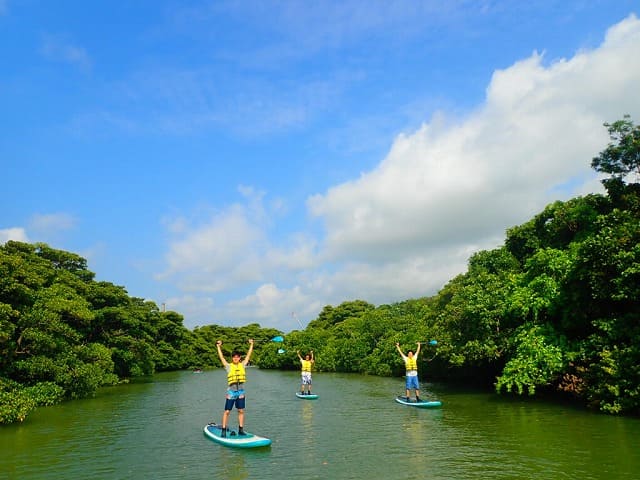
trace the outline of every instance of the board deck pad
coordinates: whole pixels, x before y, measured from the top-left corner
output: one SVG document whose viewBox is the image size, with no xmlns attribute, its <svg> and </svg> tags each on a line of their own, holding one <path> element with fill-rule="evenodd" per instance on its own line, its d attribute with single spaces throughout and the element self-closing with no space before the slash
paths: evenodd
<svg viewBox="0 0 640 480">
<path fill-rule="evenodd" d="M 226 437 L 221 437 L 222 430 L 221 426 L 212 423 L 206 425 L 204 428 L 204 434 L 210 439 L 220 444 L 231 447 L 238 448 L 248 448 L 265 447 L 271 445 L 271 439 L 270 439 L 245 431 L 244 435 L 239 435 L 237 431 L 229 428 L 226 433 Z"/>
<path fill-rule="evenodd" d="M 429 401 L 421 400 L 420 402 L 412 401 L 407 401 L 405 396 L 396 396 L 395 401 L 401 404 L 414 407 L 421 408 L 435 408 L 443 406 L 441 401 Z"/>
</svg>

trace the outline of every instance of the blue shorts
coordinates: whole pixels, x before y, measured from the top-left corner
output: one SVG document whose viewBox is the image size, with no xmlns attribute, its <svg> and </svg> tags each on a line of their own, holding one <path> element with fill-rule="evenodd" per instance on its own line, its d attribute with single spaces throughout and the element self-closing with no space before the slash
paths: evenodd
<svg viewBox="0 0 640 480">
<path fill-rule="evenodd" d="M 225 401 L 225 408 L 224 406 L 225 411 L 229 411 L 233 409 L 234 403 L 237 410 L 243 410 L 245 407 L 245 398 L 244 396 L 240 398 L 227 398 Z"/>
<path fill-rule="evenodd" d="M 419 385 L 418 376 L 406 376 L 406 389 L 408 390 L 412 389 L 419 390 Z"/>
<path fill-rule="evenodd" d="M 231 410 L 235 404 L 236 408 L 240 410 L 245 408 L 245 394 L 244 389 L 240 389 L 228 388 L 225 403 L 225 410 Z"/>
</svg>

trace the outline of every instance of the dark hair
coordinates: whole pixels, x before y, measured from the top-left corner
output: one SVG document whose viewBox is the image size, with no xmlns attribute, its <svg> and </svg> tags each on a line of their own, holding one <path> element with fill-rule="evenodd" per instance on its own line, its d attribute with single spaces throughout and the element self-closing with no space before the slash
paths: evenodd
<svg viewBox="0 0 640 480">
<path fill-rule="evenodd" d="M 235 349 L 232 353 L 232 357 L 237 356 L 242 356 L 242 353 L 236 350 Z"/>
</svg>

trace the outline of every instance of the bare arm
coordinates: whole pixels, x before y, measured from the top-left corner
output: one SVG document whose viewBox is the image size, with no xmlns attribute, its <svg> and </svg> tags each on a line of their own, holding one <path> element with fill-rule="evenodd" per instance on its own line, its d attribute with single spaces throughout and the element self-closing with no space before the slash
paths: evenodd
<svg viewBox="0 0 640 480">
<path fill-rule="evenodd" d="M 300 361 L 304 360 L 303 359 L 301 355 L 299 349 L 297 352 L 297 355 Z"/>
<path fill-rule="evenodd" d="M 253 351 L 254 344 L 254 340 L 253 339 L 249 339 L 249 342 L 250 346 L 246 356 L 242 363 L 245 366 L 249 363 L 251 355 Z"/>
<path fill-rule="evenodd" d="M 228 363 L 224 357 L 221 350 L 222 341 L 218 340 L 216 343 L 218 355 L 221 362 L 225 368 L 228 366 Z"/>
<path fill-rule="evenodd" d="M 314 363 L 315 363 L 314 357 L 314 353 L 312 349 L 310 352 L 311 358 L 311 362 Z"/>
<path fill-rule="evenodd" d="M 419 342 L 417 342 L 417 349 L 415 355 L 417 357 L 419 355 L 421 347 L 421 343 Z"/>
<path fill-rule="evenodd" d="M 398 351 L 404 360 L 406 358 L 405 354 L 402 351 L 399 345 L 399 343 L 396 343 L 396 347 Z"/>
</svg>

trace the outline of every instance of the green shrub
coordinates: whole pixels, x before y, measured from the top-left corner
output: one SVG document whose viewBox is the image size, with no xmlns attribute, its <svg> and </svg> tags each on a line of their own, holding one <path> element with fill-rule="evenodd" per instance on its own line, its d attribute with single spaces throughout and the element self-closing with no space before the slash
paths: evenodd
<svg viewBox="0 0 640 480">
<path fill-rule="evenodd" d="M 65 390 L 60 386 L 52 382 L 41 382 L 37 384 L 23 389 L 24 393 L 35 402 L 37 406 L 50 406 L 61 402 L 65 396 Z"/>
<path fill-rule="evenodd" d="M 36 407 L 36 402 L 23 391 L 17 389 L 10 391 L 0 391 L 0 424 L 6 424 L 24 421 L 27 417 Z"/>
</svg>

